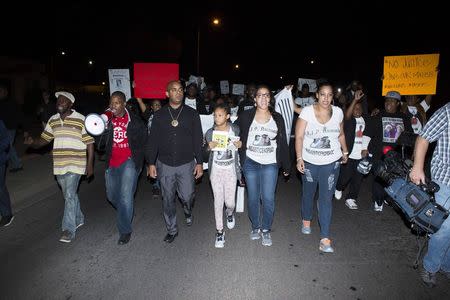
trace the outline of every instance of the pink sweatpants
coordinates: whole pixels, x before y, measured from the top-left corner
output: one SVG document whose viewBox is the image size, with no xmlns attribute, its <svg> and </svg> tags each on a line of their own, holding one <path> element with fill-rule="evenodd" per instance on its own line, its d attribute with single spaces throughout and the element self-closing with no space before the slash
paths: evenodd
<svg viewBox="0 0 450 300">
<path fill-rule="evenodd" d="M 211 173 L 210 179 L 214 197 L 214 206 L 215 212 L 216 230 L 223 231 L 223 208 L 225 202 L 227 216 L 232 214 L 234 210 L 235 206 L 235 199 L 237 182 L 237 178 L 235 173 L 233 169 L 225 169 L 215 168 Z"/>
</svg>

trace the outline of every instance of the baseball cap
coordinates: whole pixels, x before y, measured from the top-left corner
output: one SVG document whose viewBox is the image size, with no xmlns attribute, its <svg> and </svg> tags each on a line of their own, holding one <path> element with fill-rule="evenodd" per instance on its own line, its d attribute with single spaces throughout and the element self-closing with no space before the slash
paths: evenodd
<svg viewBox="0 0 450 300">
<path fill-rule="evenodd" d="M 401 96 L 399 92 L 395 91 L 390 91 L 386 93 L 385 98 L 391 98 L 395 99 L 399 101 L 401 101 Z"/>
<path fill-rule="evenodd" d="M 73 104 L 75 102 L 75 98 L 74 97 L 71 93 L 63 91 L 60 91 L 55 93 L 55 97 L 58 98 L 59 96 L 63 96 L 70 100 Z"/>
</svg>

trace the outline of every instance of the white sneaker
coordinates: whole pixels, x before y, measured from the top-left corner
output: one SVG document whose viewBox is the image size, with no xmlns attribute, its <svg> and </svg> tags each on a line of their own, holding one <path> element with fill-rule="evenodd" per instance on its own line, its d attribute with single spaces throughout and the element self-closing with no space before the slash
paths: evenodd
<svg viewBox="0 0 450 300">
<path fill-rule="evenodd" d="M 255 229 L 251 231 L 250 235 L 250 239 L 252 240 L 256 240 L 260 239 L 260 231 L 259 229 Z"/>
<path fill-rule="evenodd" d="M 383 204 L 379 206 L 375 201 L 374 203 L 374 211 L 379 212 L 381 212 L 383 209 Z"/>
<path fill-rule="evenodd" d="M 235 226 L 235 218 L 233 213 L 232 215 L 228 216 L 227 217 L 227 228 L 229 229 L 233 229 Z"/>
<path fill-rule="evenodd" d="M 342 191 L 336 190 L 335 189 L 334 198 L 335 196 L 336 200 L 340 200 L 342 197 Z"/>
<path fill-rule="evenodd" d="M 261 235 L 262 235 L 262 245 L 265 246 L 270 246 L 272 245 L 272 241 L 271 236 L 269 231 L 263 231 Z"/>
<path fill-rule="evenodd" d="M 358 209 L 358 207 L 355 200 L 353 199 L 346 199 L 345 203 L 348 208 L 354 210 Z"/>
<path fill-rule="evenodd" d="M 215 244 L 215 248 L 224 248 L 225 239 L 224 238 L 224 232 L 220 233 L 217 232 L 216 235 Z"/>
</svg>

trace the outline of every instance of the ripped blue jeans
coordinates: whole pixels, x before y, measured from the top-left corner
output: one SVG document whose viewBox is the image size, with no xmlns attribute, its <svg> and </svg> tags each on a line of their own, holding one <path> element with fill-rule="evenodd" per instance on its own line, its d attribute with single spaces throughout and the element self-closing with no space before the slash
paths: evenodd
<svg viewBox="0 0 450 300">
<path fill-rule="evenodd" d="M 313 216 L 313 206 L 317 184 L 319 193 L 318 198 L 318 210 L 320 230 L 320 238 L 330 238 L 329 231 L 332 214 L 332 201 L 339 174 L 340 162 L 338 161 L 325 165 L 316 165 L 306 162 L 305 163 L 305 171 L 302 175 L 302 187 L 303 191 L 302 195 L 301 210 L 302 219 L 306 221 L 311 221 Z"/>
</svg>

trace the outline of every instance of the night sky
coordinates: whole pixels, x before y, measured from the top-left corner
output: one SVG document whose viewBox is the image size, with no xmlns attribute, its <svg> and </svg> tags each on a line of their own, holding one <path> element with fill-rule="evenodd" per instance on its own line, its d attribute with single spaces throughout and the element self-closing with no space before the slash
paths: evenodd
<svg viewBox="0 0 450 300">
<path fill-rule="evenodd" d="M 196 1 L 185 1 L 181 4 L 167 1 L 152 8 L 146 6 L 155 5 L 152 1 L 145 5 L 132 1 L 125 1 L 120 5 L 109 3 L 76 2 L 44 8 L 36 4 L 11 5 L 2 10 L 1 27 L 6 32 L 0 48 L 0 55 L 33 58 L 47 64 L 53 59 L 57 79 L 88 84 L 97 84 L 107 80 L 107 68 L 132 68 L 132 62 L 179 62 L 183 78 L 196 73 L 197 29 L 200 28 L 200 74 L 209 82 L 227 79 L 236 82 L 265 82 L 277 88 L 286 82 L 295 82 L 297 77 L 327 78 L 340 85 L 348 84 L 352 79 L 360 79 L 372 95 L 380 96 L 383 56 L 436 53 L 441 53 L 438 93 L 443 97 L 450 97 L 450 92 L 444 83 L 448 81 L 450 68 L 448 63 L 449 47 L 448 17 L 439 1 L 427 1 L 418 6 L 408 1 L 366 1 L 363 8 L 363 1 L 337 1 L 332 4 L 322 1 L 300 2 L 274 1 L 272 5 L 251 1 L 211 1 L 202 2 Z M 219 27 L 212 27 L 211 22 L 213 17 L 220 17 L 221 23 Z M 232 69 L 235 64 L 241 65 L 238 71 Z M 87 62 L 90 58 L 95 62 L 91 67 Z M 66 51 L 66 56 L 59 55 L 60 51 Z"/>
</svg>

